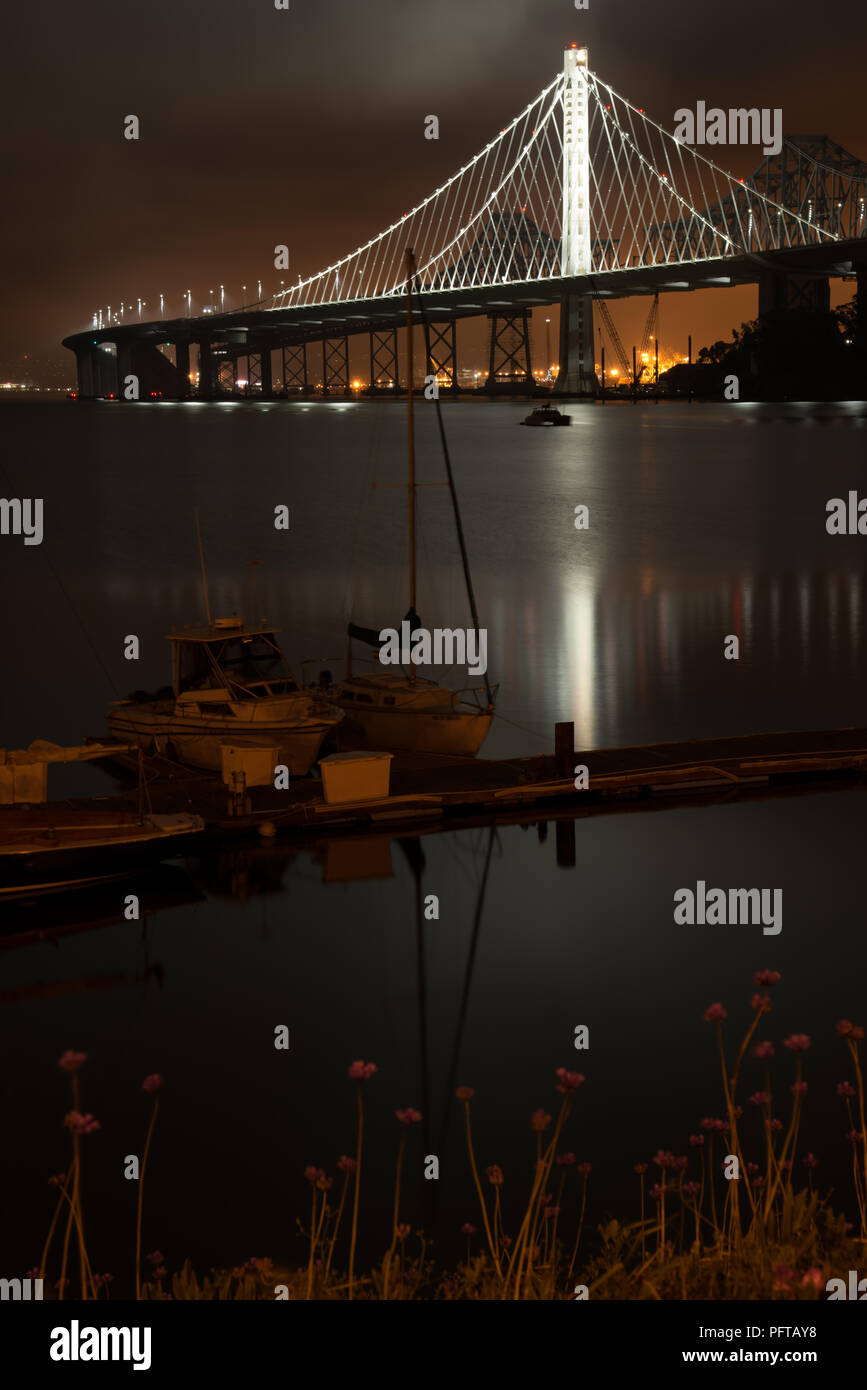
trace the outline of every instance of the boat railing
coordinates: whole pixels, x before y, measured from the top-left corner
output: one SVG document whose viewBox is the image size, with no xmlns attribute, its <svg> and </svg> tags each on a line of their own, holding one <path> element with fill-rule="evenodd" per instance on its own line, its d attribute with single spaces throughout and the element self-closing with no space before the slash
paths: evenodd
<svg viewBox="0 0 867 1390">
<path fill-rule="evenodd" d="M 472 702 L 476 704 L 480 711 L 485 712 L 494 707 L 499 688 L 499 684 L 490 687 L 490 702 L 487 697 L 487 690 L 482 686 L 469 686 L 461 688 L 454 692 L 457 696 L 472 696 Z"/>
</svg>

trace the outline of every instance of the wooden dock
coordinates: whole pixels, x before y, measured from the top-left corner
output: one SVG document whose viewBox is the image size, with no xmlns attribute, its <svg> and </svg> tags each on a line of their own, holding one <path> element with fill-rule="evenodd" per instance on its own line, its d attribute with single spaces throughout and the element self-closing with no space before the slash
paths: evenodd
<svg viewBox="0 0 867 1390">
<path fill-rule="evenodd" d="M 724 738 L 570 752 L 572 725 L 557 725 L 557 754 L 504 760 L 397 754 L 393 759 L 389 797 L 334 805 L 325 802 L 321 780 L 310 777 L 295 780 L 286 791 L 261 786 L 250 790 L 248 813 L 230 815 L 228 790 L 218 778 L 182 766 L 162 756 L 143 758 L 150 808 L 156 812 L 191 811 L 203 817 L 212 836 L 293 834 L 318 836 L 384 829 L 402 833 L 475 824 L 567 817 L 688 802 L 863 782 L 867 769 L 867 728 L 776 732 Z M 139 767 L 134 757 L 120 757 L 108 764 L 124 778 L 132 777 Z M 131 788 L 99 803 L 129 807 L 139 794 Z M 582 764 L 588 768 L 588 789 L 576 790 L 574 769 Z M 92 799 L 75 803 L 83 809 L 96 803 Z"/>
</svg>

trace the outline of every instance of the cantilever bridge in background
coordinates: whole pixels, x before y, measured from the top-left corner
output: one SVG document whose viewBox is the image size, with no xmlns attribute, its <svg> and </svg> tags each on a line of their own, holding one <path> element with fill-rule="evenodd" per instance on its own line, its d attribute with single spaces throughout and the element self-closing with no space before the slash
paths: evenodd
<svg viewBox="0 0 867 1390">
<path fill-rule="evenodd" d="M 198 348 L 198 397 L 208 399 L 236 386 L 239 360 L 247 359 L 247 381 L 263 396 L 309 390 L 317 374 L 328 393 L 349 391 L 349 337 L 369 334 L 371 385 L 399 382 L 398 329 L 405 321 L 405 248 L 412 245 L 418 269 L 418 322 L 424 323 L 428 371 L 458 389 L 456 321 L 485 314 L 491 322 L 489 390 L 506 381 L 532 383 L 528 319 L 535 306 L 560 305 L 559 391 L 575 395 L 595 392 L 593 300 L 753 283 L 759 285 L 759 312 L 788 307 L 828 307 L 829 277 L 867 274 L 867 166 L 825 136 L 788 136 L 748 179 L 737 179 L 676 138 L 589 70 L 587 50 L 573 47 L 565 52 L 562 72 L 478 154 L 424 200 L 354 252 L 266 300 L 238 311 L 146 323 L 100 323 L 63 341 L 77 355 L 80 395 L 122 394 L 123 380 L 135 374 L 142 398 L 190 395 L 190 348 Z M 321 370 L 310 361 L 315 346 L 321 349 Z"/>
</svg>

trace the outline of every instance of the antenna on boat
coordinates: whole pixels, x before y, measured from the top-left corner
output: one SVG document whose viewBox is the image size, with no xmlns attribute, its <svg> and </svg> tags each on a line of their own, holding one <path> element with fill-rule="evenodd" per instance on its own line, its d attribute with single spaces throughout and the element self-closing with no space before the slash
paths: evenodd
<svg viewBox="0 0 867 1390">
<path fill-rule="evenodd" d="M 409 594 L 410 612 L 415 614 L 416 596 L 416 570 L 415 471 L 413 381 L 414 370 L 412 289 L 415 267 L 413 247 L 406 247 L 407 288 L 407 401 L 408 449 L 408 515 L 409 537 Z M 409 675 L 410 682 L 415 681 L 414 669 L 411 665 Z"/>
<path fill-rule="evenodd" d="M 470 570 L 468 556 L 444 426 L 438 392 L 435 392 L 434 397 L 438 427 L 444 458 L 457 533 L 468 600 L 475 629 L 479 631 L 480 625 Z M 483 677 L 489 710 L 493 708 L 494 702 L 493 693 L 486 670 Z M 415 265 L 411 249 L 407 252 L 410 282 L 409 294 L 415 273 Z M 423 301 L 419 295 L 420 316 L 427 331 L 427 320 Z"/>
<path fill-rule="evenodd" d="M 264 621 L 264 615 L 260 614 L 258 610 L 259 604 L 257 575 L 257 568 L 261 562 L 257 560 L 251 560 L 246 563 L 250 569 L 251 589 L 251 611 L 252 621 L 257 624 Z"/>
<path fill-rule="evenodd" d="M 200 528 L 198 505 L 195 506 L 195 520 L 202 579 L 202 586 L 208 627 L 212 626 L 212 617 L 209 598 L 207 579 Z"/>
</svg>

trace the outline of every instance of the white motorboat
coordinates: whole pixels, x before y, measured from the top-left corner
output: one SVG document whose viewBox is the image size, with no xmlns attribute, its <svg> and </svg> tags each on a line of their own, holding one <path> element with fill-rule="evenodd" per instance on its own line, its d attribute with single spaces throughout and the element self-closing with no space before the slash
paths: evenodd
<svg viewBox="0 0 867 1390">
<path fill-rule="evenodd" d="M 218 619 L 204 627 L 173 632 L 167 635 L 172 647 L 172 687 L 154 695 L 140 692 L 112 705 L 107 719 L 115 736 L 151 752 L 162 753 L 198 768 L 220 772 L 222 764 L 222 745 L 240 740 L 278 748 L 276 763 L 285 765 L 293 776 L 304 775 L 316 760 L 325 737 L 342 718 L 342 711 L 322 696 L 300 688 L 277 643 L 275 630 L 263 625 L 244 625 L 241 618 Z"/>
</svg>

